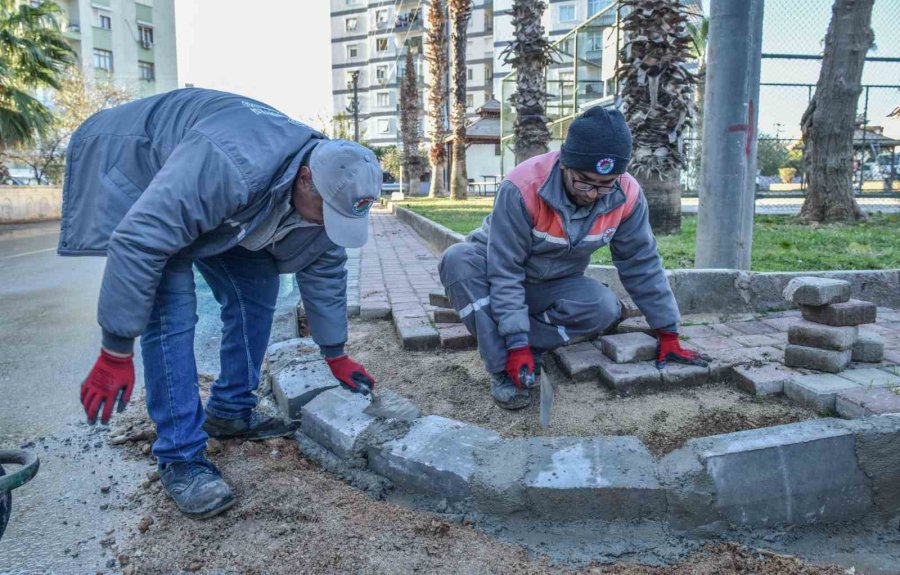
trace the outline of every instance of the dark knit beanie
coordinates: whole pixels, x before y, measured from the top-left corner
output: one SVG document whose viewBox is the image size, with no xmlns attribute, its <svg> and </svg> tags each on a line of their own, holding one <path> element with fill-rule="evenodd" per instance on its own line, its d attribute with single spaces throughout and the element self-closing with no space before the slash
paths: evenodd
<svg viewBox="0 0 900 575">
<path fill-rule="evenodd" d="M 584 172 L 595 172 L 603 175 L 624 173 L 631 158 L 632 150 L 632 136 L 623 114 L 617 110 L 607 110 L 599 105 L 589 109 L 572 121 L 565 140 L 561 148 L 561 162 L 563 166 Z"/>
</svg>

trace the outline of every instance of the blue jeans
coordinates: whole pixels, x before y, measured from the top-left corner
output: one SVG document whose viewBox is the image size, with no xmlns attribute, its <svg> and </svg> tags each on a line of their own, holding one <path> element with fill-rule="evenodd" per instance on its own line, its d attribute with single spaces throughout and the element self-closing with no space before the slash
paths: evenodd
<svg viewBox="0 0 900 575">
<path fill-rule="evenodd" d="M 163 273 L 149 322 L 141 338 L 146 395 L 149 414 L 156 425 L 158 437 L 152 449 L 160 464 L 196 459 L 203 454 L 208 437 L 202 428 L 205 416 L 199 394 L 198 377 L 194 353 L 194 332 L 198 317 L 193 268 L 194 264 L 209 285 L 221 309 L 223 328 L 220 355 L 220 377 L 214 382 L 206 409 L 216 416 L 233 419 L 248 418 L 256 405 L 255 391 L 258 386 L 261 366 L 268 343 L 279 287 L 279 276 L 275 263 L 266 252 L 254 252 L 238 247 L 223 254 L 194 261 L 183 259 L 171 259 Z"/>
</svg>

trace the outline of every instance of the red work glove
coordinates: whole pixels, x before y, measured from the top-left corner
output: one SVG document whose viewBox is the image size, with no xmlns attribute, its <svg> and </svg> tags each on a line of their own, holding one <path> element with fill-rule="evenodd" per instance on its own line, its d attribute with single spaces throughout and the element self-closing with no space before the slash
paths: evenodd
<svg viewBox="0 0 900 575">
<path fill-rule="evenodd" d="M 508 350 L 508 354 L 506 362 L 506 372 L 518 388 L 533 387 L 535 378 L 534 373 L 535 369 L 533 355 L 529 345 Z"/>
<path fill-rule="evenodd" d="M 700 353 L 682 348 L 679 341 L 679 337 L 677 332 L 673 332 L 661 330 L 657 330 L 658 344 L 656 367 L 660 369 L 666 368 L 666 361 L 691 365 L 706 366 L 711 359 L 710 357 Z"/>
<path fill-rule="evenodd" d="M 118 357 L 111 354 L 102 348 L 100 355 L 87 377 L 81 385 L 81 401 L 87 415 L 88 423 L 92 425 L 96 423 L 98 414 L 103 407 L 100 419 L 101 423 L 106 424 L 110 419 L 114 405 L 118 402 L 117 412 L 122 412 L 128 404 L 133 390 L 135 379 L 133 361 L 133 354 L 126 357 Z"/>
<path fill-rule="evenodd" d="M 361 364 L 351 359 L 346 354 L 341 356 L 333 358 L 325 358 L 333 374 L 343 386 L 353 392 L 362 393 L 366 395 L 375 387 L 376 381 L 366 370 Z"/>
</svg>

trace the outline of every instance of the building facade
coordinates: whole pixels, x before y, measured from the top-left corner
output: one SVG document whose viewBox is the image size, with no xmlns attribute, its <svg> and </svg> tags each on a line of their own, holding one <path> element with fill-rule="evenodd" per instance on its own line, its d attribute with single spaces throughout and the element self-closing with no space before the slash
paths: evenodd
<svg viewBox="0 0 900 575">
<path fill-rule="evenodd" d="M 398 144 L 398 109 L 399 83 L 404 71 L 404 46 L 408 45 L 416 52 L 415 65 L 422 95 L 430 82 L 423 52 L 424 25 L 431 3 L 426 0 L 331 0 L 332 83 L 334 114 L 352 114 L 353 88 L 353 73 L 357 74 L 357 88 L 361 138 L 375 146 Z M 477 117 L 476 111 L 494 96 L 494 45 L 493 26 L 494 16 L 492 0 L 475 0 L 467 34 L 467 112 L 472 119 Z M 422 122 L 423 133 L 427 133 L 427 126 Z"/>
<path fill-rule="evenodd" d="M 174 0 L 56 0 L 66 13 L 63 24 L 66 38 L 77 54 L 78 62 L 89 78 L 112 81 L 131 90 L 138 96 L 148 96 L 178 88 L 175 25 Z"/>
</svg>

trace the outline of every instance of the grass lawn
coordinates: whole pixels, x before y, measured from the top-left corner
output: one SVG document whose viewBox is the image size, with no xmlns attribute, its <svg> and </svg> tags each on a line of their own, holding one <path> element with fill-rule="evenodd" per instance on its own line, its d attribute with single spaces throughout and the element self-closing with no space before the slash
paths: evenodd
<svg viewBox="0 0 900 575">
<path fill-rule="evenodd" d="M 755 218 L 753 244 L 752 267 L 753 271 L 796 271 L 900 268 L 900 214 L 875 214 L 867 221 L 851 225 L 827 225 L 815 227 L 800 224 L 795 216 L 781 215 L 760 215 Z M 455 231 L 465 234 L 479 226 L 493 205 L 493 198 L 475 198 L 460 202 L 444 199 L 414 198 L 398 203 Z M 690 215 L 684 215 L 682 235 L 658 237 L 658 247 L 666 268 L 693 268 L 697 217 Z M 601 249 L 594 254 L 593 263 L 611 264 L 609 249 Z"/>
</svg>

